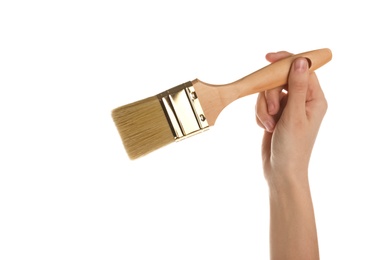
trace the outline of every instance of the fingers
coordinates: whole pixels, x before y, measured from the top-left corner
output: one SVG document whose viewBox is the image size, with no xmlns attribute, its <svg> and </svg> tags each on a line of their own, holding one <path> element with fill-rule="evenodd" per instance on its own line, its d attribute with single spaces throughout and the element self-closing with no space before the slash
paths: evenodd
<svg viewBox="0 0 390 260">
<path fill-rule="evenodd" d="M 273 131 L 277 120 L 277 115 L 280 110 L 280 100 L 283 95 L 282 91 L 284 86 L 279 86 L 281 87 L 276 88 L 260 93 L 257 100 L 256 109 L 256 120 L 259 126 L 265 129 L 266 131 L 271 132 Z M 281 52 L 268 53 L 265 58 L 271 63 L 290 56 L 293 54 L 285 51 L 279 51 Z"/>
<path fill-rule="evenodd" d="M 321 121 L 327 110 L 327 102 L 324 94 L 317 77 L 314 72 L 310 73 L 309 70 L 309 65 L 306 59 L 300 58 L 295 60 L 291 68 L 289 76 L 288 87 L 289 98 L 288 105 L 292 117 L 298 118 L 298 117 L 310 119 L 315 119 Z"/>
<path fill-rule="evenodd" d="M 280 51 L 278 52 L 274 52 L 266 54 L 266 59 L 270 62 L 272 63 L 284 58 L 286 58 L 292 55 L 291 53 L 284 51 Z"/>
<path fill-rule="evenodd" d="M 280 101 L 279 103 L 280 97 L 281 92 L 283 89 L 282 85 L 281 87 L 275 88 L 264 92 L 264 94 L 267 106 L 267 111 L 269 115 L 273 115 L 277 114 L 280 108 Z"/>
<path fill-rule="evenodd" d="M 283 88 L 281 85 L 280 87 L 266 91 L 265 93 L 265 97 L 267 102 L 267 110 L 270 115 L 276 115 L 278 112 L 280 108 L 280 95 Z M 272 63 L 278 61 L 278 60 L 286 58 L 292 55 L 291 53 L 285 51 L 281 51 L 279 52 L 273 53 L 269 53 L 266 55 L 266 59 L 270 62 Z"/>
<path fill-rule="evenodd" d="M 259 126 L 263 128 L 268 132 L 272 132 L 275 126 L 275 121 L 272 115 L 269 114 L 267 110 L 267 104 L 265 94 L 263 91 L 261 94 L 260 92 L 257 99 L 256 108 L 256 120 Z"/>
<path fill-rule="evenodd" d="M 291 116 L 302 118 L 303 115 L 306 115 L 306 107 L 307 95 L 309 84 L 309 67 L 307 59 L 303 58 L 297 58 L 293 63 L 291 67 L 288 82 L 288 93 L 289 97 L 286 108 L 291 112 Z"/>
</svg>

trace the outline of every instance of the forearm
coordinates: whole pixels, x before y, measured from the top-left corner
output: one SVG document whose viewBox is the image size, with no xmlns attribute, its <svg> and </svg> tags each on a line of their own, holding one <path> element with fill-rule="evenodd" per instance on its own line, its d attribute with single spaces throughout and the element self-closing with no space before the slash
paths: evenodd
<svg viewBox="0 0 390 260">
<path fill-rule="evenodd" d="M 297 259 L 302 260 L 311 259 L 319 259 L 319 254 L 316 227 L 313 206 L 308 182 L 298 182 L 296 183 L 284 183 L 281 185 L 270 185 L 270 241 L 271 259 L 276 260 L 282 259 L 284 260 Z"/>
</svg>

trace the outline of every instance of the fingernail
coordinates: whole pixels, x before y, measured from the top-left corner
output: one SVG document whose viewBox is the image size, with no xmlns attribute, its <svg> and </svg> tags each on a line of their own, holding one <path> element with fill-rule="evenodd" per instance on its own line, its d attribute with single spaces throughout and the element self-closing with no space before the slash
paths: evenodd
<svg viewBox="0 0 390 260">
<path fill-rule="evenodd" d="M 265 127 L 268 132 L 272 132 L 273 131 L 273 127 L 274 127 L 272 122 L 268 121 L 267 121 L 263 122 L 263 123 Z"/>
<path fill-rule="evenodd" d="M 307 59 L 303 58 L 298 58 L 294 63 L 294 67 L 295 71 L 301 71 L 303 72 L 307 70 L 308 68 L 308 64 Z"/>
</svg>

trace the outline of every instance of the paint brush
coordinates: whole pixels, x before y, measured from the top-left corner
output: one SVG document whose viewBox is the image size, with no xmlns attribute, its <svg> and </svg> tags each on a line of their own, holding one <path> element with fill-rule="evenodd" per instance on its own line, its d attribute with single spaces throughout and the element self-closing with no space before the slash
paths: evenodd
<svg viewBox="0 0 390 260">
<path fill-rule="evenodd" d="M 332 56 L 330 49 L 324 48 L 293 55 L 268 65 L 232 83 L 221 85 L 214 85 L 203 82 L 197 79 L 190 81 L 167 90 L 157 95 L 116 108 L 112 112 L 112 117 L 122 140 L 124 146 L 130 159 L 136 159 L 171 143 L 205 131 L 215 124 L 217 117 L 226 106 L 239 98 L 281 86 L 286 84 L 292 62 L 299 57 L 305 57 L 309 60 L 310 71 L 314 71 L 331 60 Z"/>
</svg>

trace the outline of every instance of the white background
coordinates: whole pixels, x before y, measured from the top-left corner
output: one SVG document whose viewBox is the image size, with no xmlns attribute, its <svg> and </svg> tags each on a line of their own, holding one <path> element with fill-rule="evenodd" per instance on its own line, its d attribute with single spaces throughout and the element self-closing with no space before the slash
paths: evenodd
<svg viewBox="0 0 390 260">
<path fill-rule="evenodd" d="M 132 259 L 136 260 L 163 259 L 268 259 L 268 191 L 263 176 L 260 155 L 262 131 L 255 123 L 254 114 L 255 95 L 236 101 L 224 110 L 211 130 L 181 142 L 172 144 L 136 161 L 129 161 L 111 118 L 111 109 L 155 94 L 195 78 L 214 84 L 230 83 L 268 64 L 264 57 L 267 52 L 285 50 L 296 53 L 321 48 L 331 48 L 334 60 L 316 71 L 329 103 L 329 108 L 318 137 L 310 166 L 310 175 L 322 259 L 390 259 L 389 162 L 388 112 L 389 64 L 388 9 L 385 1 L 173 1 L 71 1 L 5 1 L 0 2 L 0 259 Z"/>
</svg>

